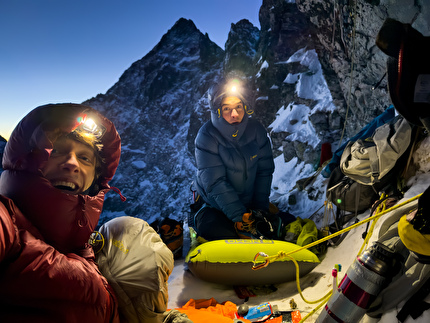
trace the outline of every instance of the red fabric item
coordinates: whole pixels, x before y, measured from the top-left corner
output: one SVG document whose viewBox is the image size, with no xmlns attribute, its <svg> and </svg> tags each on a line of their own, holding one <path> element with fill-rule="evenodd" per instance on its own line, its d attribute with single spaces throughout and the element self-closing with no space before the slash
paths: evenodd
<svg viewBox="0 0 430 323">
<path fill-rule="evenodd" d="M 324 163 L 325 162 L 331 159 L 333 155 L 331 148 L 331 144 L 327 142 L 326 142 L 322 144 L 321 150 L 320 161 L 319 166 L 321 167 Z"/>
<path fill-rule="evenodd" d="M 28 114 L 16 127 L 6 145 L 3 158 L 3 172 L 0 178 L 0 265 L 2 269 L 0 277 L 0 322 L 119 322 L 116 301 L 105 278 L 101 275 L 94 261 L 94 252 L 87 242 L 99 219 L 105 194 L 109 189 L 108 181 L 112 178 L 119 163 L 120 149 L 120 139 L 113 124 L 88 106 L 76 104 L 59 104 L 39 107 Z M 89 111 L 99 117 L 99 121 L 107 130 L 102 138 L 103 150 L 101 154 L 105 161 L 98 183 L 101 190 L 95 196 L 66 194 L 55 188 L 41 175 L 40 168 L 47 160 L 52 149 L 52 141 L 56 135 L 69 132 L 75 125 L 77 116 L 84 111 Z"/>
</svg>

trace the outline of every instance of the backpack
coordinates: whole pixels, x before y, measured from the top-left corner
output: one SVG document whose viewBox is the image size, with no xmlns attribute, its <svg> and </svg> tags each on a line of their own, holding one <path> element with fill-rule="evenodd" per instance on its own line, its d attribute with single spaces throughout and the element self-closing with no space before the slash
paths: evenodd
<svg viewBox="0 0 430 323">
<path fill-rule="evenodd" d="M 338 165 L 331 173 L 327 186 L 326 194 L 327 200 L 333 203 L 338 209 L 348 212 L 353 212 L 357 214 L 361 213 L 369 209 L 376 200 L 378 200 L 379 196 L 373 187 L 369 185 L 360 184 L 342 173 Z"/>
<path fill-rule="evenodd" d="M 322 171 L 322 175 L 326 178 L 328 178 L 333 170 L 339 165 L 342 154 L 345 148 L 349 142 L 354 142 L 360 139 L 366 138 L 372 135 L 375 130 L 380 126 L 388 122 L 395 117 L 395 109 L 393 105 L 390 105 L 384 112 L 375 118 L 367 124 L 356 134 L 347 141 L 340 146 L 334 153 L 330 162 L 326 165 Z"/>
<path fill-rule="evenodd" d="M 373 203 L 379 199 L 379 193 L 384 192 L 391 196 L 400 196 L 403 189 L 403 175 L 407 169 L 414 146 L 421 134 L 417 127 L 412 125 L 405 119 L 399 115 L 377 128 L 370 137 L 348 142 L 342 154 L 340 164 L 331 173 L 327 186 L 326 198 L 341 210 L 357 214 L 365 211 L 371 207 Z"/>
<path fill-rule="evenodd" d="M 400 115 L 385 124 L 377 128 L 371 137 L 364 139 L 360 139 L 347 145 L 342 155 L 340 163 L 340 168 L 345 175 L 361 184 L 368 185 L 374 185 L 377 190 L 382 190 L 386 191 L 389 185 L 393 186 L 397 184 L 396 176 L 405 166 L 408 154 L 405 154 L 412 145 L 412 135 L 413 129 L 410 123 Z M 406 159 L 401 157 L 406 155 Z"/>
</svg>

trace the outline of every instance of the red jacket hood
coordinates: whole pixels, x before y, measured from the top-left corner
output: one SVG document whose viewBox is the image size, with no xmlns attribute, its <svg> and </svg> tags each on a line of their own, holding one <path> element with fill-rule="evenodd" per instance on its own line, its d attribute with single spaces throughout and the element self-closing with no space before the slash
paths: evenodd
<svg viewBox="0 0 430 323">
<path fill-rule="evenodd" d="M 121 150 L 120 138 L 112 122 L 90 107 L 84 105 L 68 103 L 70 104 L 51 104 L 36 108 L 23 118 L 13 131 L 4 151 L 3 160 L 3 166 L 4 170 L 0 178 L 0 193 L 12 199 L 23 213 L 41 233 L 43 239 L 62 252 L 72 252 L 83 247 L 96 226 L 102 209 L 105 194 L 110 188 L 108 183 L 114 175 L 119 162 Z M 98 180 L 99 190 L 97 194 L 93 196 L 79 194 L 75 195 L 66 194 L 55 188 L 41 175 L 40 168 L 48 159 L 53 146 L 47 134 L 58 134 L 71 132 L 76 126 L 76 118 L 84 112 L 96 115 L 99 121 L 106 131 L 101 139 L 103 146 L 100 154 L 104 161 L 101 175 Z"/>
</svg>

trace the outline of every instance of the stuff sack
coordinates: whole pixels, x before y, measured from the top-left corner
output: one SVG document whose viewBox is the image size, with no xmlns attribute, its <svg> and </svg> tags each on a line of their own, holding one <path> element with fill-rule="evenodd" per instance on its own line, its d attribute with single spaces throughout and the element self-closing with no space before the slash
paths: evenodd
<svg viewBox="0 0 430 323">
<path fill-rule="evenodd" d="M 371 185 L 364 185 L 357 182 L 342 173 L 338 165 L 331 173 L 327 186 L 326 194 L 327 200 L 333 203 L 339 209 L 348 212 L 353 212 L 357 214 L 361 213 L 370 208 L 375 201 L 379 199 L 379 196 Z"/>
<path fill-rule="evenodd" d="M 368 185 L 373 185 L 378 184 L 378 190 L 383 189 L 397 176 L 386 176 L 397 164 L 396 171 L 391 171 L 391 175 L 395 175 L 400 171 L 400 167 L 405 165 L 406 160 L 401 158 L 411 145 L 412 131 L 412 125 L 405 119 L 399 115 L 387 123 L 377 128 L 372 136 L 364 140 L 360 139 L 347 145 L 341 157 L 340 167 L 343 173 L 347 176 L 361 184 Z"/>
<path fill-rule="evenodd" d="M 134 322 L 157 323 L 162 322 L 163 314 L 167 309 L 168 295 L 168 279 L 174 267 L 174 261 L 172 252 L 165 244 L 160 237 L 148 223 L 141 219 L 127 216 L 123 216 L 111 220 L 102 225 L 99 231 L 104 239 L 103 247 L 96 255 L 96 260 L 102 273 L 114 290 L 118 300 L 121 321 Z"/>
</svg>

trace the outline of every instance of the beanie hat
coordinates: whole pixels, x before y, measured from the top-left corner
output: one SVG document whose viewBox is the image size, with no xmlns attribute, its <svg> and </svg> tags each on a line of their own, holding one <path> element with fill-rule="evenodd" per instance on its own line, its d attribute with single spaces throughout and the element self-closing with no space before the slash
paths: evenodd
<svg viewBox="0 0 430 323">
<path fill-rule="evenodd" d="M 229 79 L 223 79 L 215 85 L 209 90 L 208 98 L 212 112 L 218 114 L 218 118 L 221 116 L 220 111 L 222 100 L 227 97 L 232 96 L 237 97 L 243 102 L 245 110 L 248 114 L 252 114 L 253 112 L 250 107 L 251 105 L 251 90 L 247 81 L 242 79 L 234 78 Z"/>
</svg>

